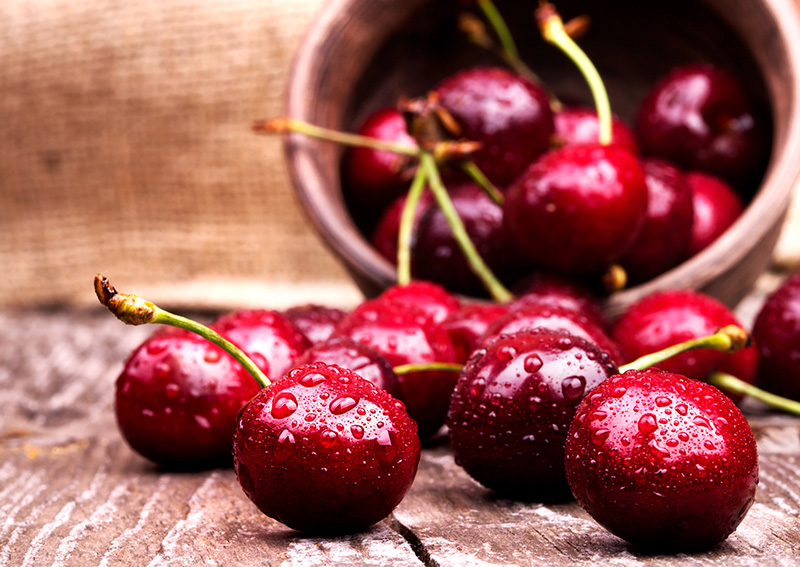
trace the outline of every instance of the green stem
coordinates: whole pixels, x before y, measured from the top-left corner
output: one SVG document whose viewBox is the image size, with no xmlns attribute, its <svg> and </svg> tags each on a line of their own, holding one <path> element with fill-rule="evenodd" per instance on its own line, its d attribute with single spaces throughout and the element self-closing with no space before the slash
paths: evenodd
<svg viewBox="0 0 800 567">
<path fill-rule="evenodd" d="M 502 303 L 510 301 L 514 297 L 496 277 L 481 257 L 470 238 L 441 180 L 433 155 L 429 152 L 423 150 L 420 160 L 420 167 L 426 170 L 430 187 L 433 194 L 452 231 L 454 237 L 464 254 L 471 269 L 481 280 L 486 288 L 495 300 Z"/>
<path fill-rule="evenodd" d="M 504 201 L 504 196 L 500 191 L 488 178 L 473 161 L 461 161 L 461 167 L 486 193 L 497 205 L 502 205 Z"/>
<path fill-rule="evenodd" d="M 503 18 L 491 0 L 478 0 L 478 4 L 487 20 L 495 32 L 500 42 L 503 51 L 508 59 L 518 61 L 520 60 L 519 53 L 512 35 Z"/>
<path fill-rule="evenodd" d="M 299 120 L 287 118 L 280 118 L 272 120 L 256 122 L 253 126 L 253 131 L 265 133 L 276 133 L 297 132 L 315 138 L 354 147 L 360 147 L 416 157 L 420 155 L 420 148 L 414 145 L 389 141 L 356 134 L 348 133 L 322 127 Z"/>
<path fill-rule="evenodd" d="M 586 80 L 592 93 L 598 114 L 599 128 L 598 142 L 602 145 L 609 145 L 612 140 L 612 118 L 609 99 L 603 82 L 595 66 L 584 52 L 566 32 L 563 22 L 553 6 L 547 2 L 543 2 L 536 11 L 537 21 L 544 39 L 562 50 L 576 65 Z"/>
<path fill-rule="evenodd" d="M 411 282 L 411 249 L 414 227 L 414 223 L 421 196 L 424 190 L 427 179 L 427 174 L 424 168 L 419 167 L 407 193 L 405 204 L 402 211 L 398 234 L 397 265 L 397 281 L 399 285 L 406 285 Z"/>
<path fill-rule="evenodd" d="M 419 371 L 445 371 L 460 372 L 462 365 L 457 363 L 439 362 L 430 362 L 426 363 L 412 363 L 395 366 L 393 369 L 396 374 L 401 375 Z"/>
<path fill-rule="evenodd" d="M 105 276 L 98 274 L 94 281 L 95 291 L 100 302 L 104 305 L 119 319 L 129 325 L 160 324 L 180 328 L 194 333 L 223 349 L 245 368 L 262 388 L 269 386 L 271 382 L 252 360 L 239 348 L 215 331 L 202 324 L 192 320 L 169 312 L 160 308 L 151 302 L 142 299 L 135 295 L 118 293 Z"/>
<path fill-rule="evenodd" d="M 655 366 L 668 359 L 687 351 L 697 349 L 711 349 L 729 353 L 733 353 L 748 345 L 750 341 L 750 336 L 746 331 L 734 325 L 727 325 L 711 335 L 693 339 L 677 344 L 639 358 L 632 362 L 619 367 L 620 374 L 633 369 L 639 370 Z"/>
<path fill-rule="evenodd" d="M 707 382 L 727 392 L 749 396 L 765 403 L 770 406 L 796 415 L 800 415 L 800 402 L 782 397 L 765 391 L 757 387 L 747 383 L 732 375 L 723 372 L 715 371 L 708 377 Z"/>
</svg>

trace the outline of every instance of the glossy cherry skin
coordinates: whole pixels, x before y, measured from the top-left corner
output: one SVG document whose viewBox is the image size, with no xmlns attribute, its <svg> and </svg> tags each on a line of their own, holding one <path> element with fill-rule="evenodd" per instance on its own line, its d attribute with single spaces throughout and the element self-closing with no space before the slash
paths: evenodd
<svg viewBox="0 0 800 567">
<path fill-rule="evenodd" d="M 458 311 L 460 307 L 460 301 L 452 294 L 442 286 L 433 282 L 422 280 L 416 280 L 404 285 L 392 285 L 380 294 L 379 299 L 411 306 L 413 308 L 422 310 L 437 323 L 442 323 L 449 315 Z"/>
<path fill-rule="evenodd" d="M 420 456 L 420 446 L 415 424 L 408 416 L 401 402 L 350 371 L 336 366 L 317 363 L 292 369 L 285 377 L 259 392 L 241 412 L 233 438 L 233 456 L 236 475 L 245 493 L 263 513 L 295 530 L 315 532 L 351 532 L 361 530 L 383 519 L 399 504 L 414 479 Z"/>
<path fill-rule="evenodd" d="M 763 164 L 767 149 L 764 125 L 742 82 L 730 72 L 711 65 L 700 64 L 677 67 L 659 81 L 644 98 L 637 113 L 636 130 L 643 154 L 666 159 L 685 169 L 697 169 L 711 173 L 738 185 L 751 180 Z"/>
<path fill-rule="evenodd" d="M 456 350 L 447 332 L 424 311 L 411 305 L 379 299 L 363 301 L 345 317 L 337 327 L 334 336 L 344 336 L 372 347 L 385 357 L 393 367 L 413 363 L 443 362 L 450 363 L 457 361 Z M 399 375 L 401 396 L 409 414 L 417 423 L 420 437 L 424 439 L 431 437 L 440 429 L 444 422 L 450 397 L 457 378 L 457 372 L 439 370 L 412 371 Z"/>
<path fill-rule="evenodd" d="M 379 254 L 385 258 L 393 265 L 397 265 L 399 231 L 403 209 L 406 201 L 406 196 L 404 195 L 393 201 L 390 205 L 380 216 L 375 227 L 370 236 L 370 242 Z M 423 212 L 434 202 L 431 193 L 427 190 L 422 195 L 415 211 L 413 225 L 415 231 Z"/>
<path fill-rule="evenodd" d="M 343 161 L 343 173 L 348 201 L 357 211 L 371 214 L 384 209 L 395 199 L 406 192 L 412 176 L 413 165 L 408 157 L 397 153 L 358 147 L 348 148 Z M 381 140 L 416 146 L 416 140 L 407 132 L 405 120 L 396 108 L 381 108 L 368 116 L 356 133 Z"/>
<path fill-rule="evenodd" d="M 463 303 L 457 312 L 451 314 L 443 321 L 442 325 L 451 338 L 456 349 L 458 361 L 462 363 L 466 362 L 472 352 L 480 346 L 480 341 L 490 327 L 495 321 L 509 312 L 509 305 L 490 302 L 476 302 Z"/>
<path fill-rule="evenodd" d="M 259 385 L 232 358 L 217 347 L 191 333 L 170 328 L 164 328 L 157 331 L 131 354 L 116 382 L 115 393 L 115 414 L 120 431 L 127 442 L 137 453 L 160 465 L 185 468 L 213 466 L 230 460 L 231 440 L 237 415 L 243 405 L 259 391 Z"/>
<path fill-rule="evenodd" d="M 618 345 L 626 361 L 631 362 L 640 357 L 688 340 L 712 334 L 725 325 L 742 325 L 728 307 L 710 296 L 690 290 L 668 290 L 654 293 L 642 299 L 628 308 L 617 320 L 612 329 L 612 337 Z M 709 349 L 697 349 L 680 354 L 656 365 L 660 368 L 698 380 L 703 380 L 732 355 Z"/>
<path fill-rule="evenodd" d="M 329 365 L 333 364 L 350 370 L 372 383 L 377 387 L 386 391 L 394 397 L 401 400 L 401 394 L 399 380 L 388 360 L 375 350 L 368 346 L 345 337 L 334 337 L 316 344 L 309 348 L 294 360 L 293 366 L 301 366 L 317 362 L 322 362 Z"/>
<path fill-rule="evenodd" d="M 661 370 L 630 371 L 601 383 L 584 398 L 570 427 L 565 449 L 566 478 L 579 504 L 596 520 L 614 534 L 641 548 L 669 552 L 683 552 L 707 549 L 727 538 L 738 526 L 753 503 L 758 479 L 758 459 L 755 440 L 747 421 L 732 401 L 712 386 Z"/>
<path fill-rule="evenodd" d="M 618 347 L 602 328 L 589 318 L 583 314 L 562 306 L 532 303 L 528 303 L 512 309 L 489 326 L 485 334 L 481 339 L 481 345 L 485 346 L 490 340 L 504 334 L 510 334 L 526 328 L 535 328 L 542 327 L 552 330 L 564 331 L 594 344 L 602 351 L 607 353 L 614 363 L 620 364 L 622 359 Z"/>
<path fill-rule="evenodd" d="M 546 272 L 535 271 L 516 284 L 516 297 L 509 303 L 510 307 L 515 309 L 530 303 L 553 305 L 569 309 L 587 317 L 604 330 L 610 325 L 605 315 L 600 298 L 590 289 L 573 279 Z"/>
<path fill-rule="evenodd" d="M 502 336 L 475 352 L 464 367 L 452 397 L 447 422 L 452 448 L 456 462 L 481 484 L 507 497 L 543 501 L 566 500 L 569 495 L 563 469 L 564 447 L 567 431 L 577 406 L 585 394 L 617 371 L 616 366 L 595 345 L 564 332 L 545 329 L 527 329 L 516 333 Z"/>
<path fill-rule="evenodd" d="M 506 185 L 519 175 L 528 165 L 549 148 L 554 130 L 553 116 L 547 94 L 543 89 L 511 71 L 497 67 L 477 67 L 458 72 L 443 80 L 435 89 L 443 107 L 449 111 L 462 128 L 461 137 L 483 143 L 483 147 L 472 156 L 477 166 L 496 184 Z"/>
<path fill-rule="evenodd" d="M 511 231 L 529 258 L 543 268 L 575 274 L 584 274 L 602 270 L 622 256 L 633 244 L 644 222 L 648 198 L 643 171 L 637 159 L 627 151 L 614 146 L 567 146 L 549 152 L 534 163 L 509 187 L 504 204 L 504 217 Z"/>
<path fill-rule="evenodd" d="M 287 316 L 277 311 L 254 309 L 244 309 L 224 315 L 211 324 L 212 328 L 245 352 L 270 380 L 275 380 L 282 376 L 290 367 L 295 358 L 310 346 L 310 342 L 291 321 Z"/>
<path fill-rule="evenodd" d="M 309 344 L 313 345 L 328 339 L 339 321 L 346 315 L 346 311 L 336 308 L 314 304 L 307 304 L 290 307 L 283 312 L 295 326 L 308 340 Z"/>
<path fill-rule="evenodd" d="M 598 143 L 599 129 L 599 122 L 596 110 L 586 107 L 566 107 L 554 114 L 555 134 L 556 145 L 594 145 Z M 635 155 L 638 154 L 638 145 L 635 135 L 629 126 L 617 116 L 612 116 L 612 139 L 611 143 L 624 149 Z"/>
<path fill-rule="evenodd" d="M 630 282 L 639 283 L 649 280 L 675 266 L 687 257 L 693 230 L 694 214 L 693 193 L 683 173 L 672 165 L 662 160 L 642 159 L 648 193 L 648 204 L 644 225 L 630 250 L 619 261 L 626 271 Z"/>
<path fill-rule="evenodd" d="M 742 214 L 744 207 L 742 200 L 730 185 L 718 178 L 701 172 L 694 171 L 686 173 L 686 178 L 692 194 L 694 216 L 690 242 L 688 248 L 688 257 L 692 256 L 704 249 L 725 232 L 738 218 Z"/>
<path fill-rule="evenodd" d="M 800 400 L 800 341 L 800 273 L 787 277 L 778 288 L 768 296 L 757 316 L 752 330 L 759 353 L 757 383 L 764 389 L 779 395 L 796 400 Z"/>
</svg>

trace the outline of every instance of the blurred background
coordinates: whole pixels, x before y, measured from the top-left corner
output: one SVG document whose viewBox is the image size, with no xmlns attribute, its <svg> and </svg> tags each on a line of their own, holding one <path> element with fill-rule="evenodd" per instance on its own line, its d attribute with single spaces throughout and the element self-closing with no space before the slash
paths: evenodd
<svg viewBox="0 0 800 567">
<path fill-rule="evenodd" d="M 0 3 L 3 32 L 0 38 L 0 243 L 0 307 L 85 306 L 96 304 L 90 281 L 101 270 L 120 288 L 168 306 L 222 309 L 252 306 L 279 308 L 309 301 L 344 307 L 354 304 L 361 295 L 306 222 L 292 195 L 280 138 L 253 135 L 249 126 L 256 119 L 281 115 L 292 59 L 310 22 L 325 2 L 321 0 L 143 0 L 139 2 L 51 0 Z M 774 256 L 777 269 L 800 269 L 800 217 L 794 204 Z"/>
</svg>

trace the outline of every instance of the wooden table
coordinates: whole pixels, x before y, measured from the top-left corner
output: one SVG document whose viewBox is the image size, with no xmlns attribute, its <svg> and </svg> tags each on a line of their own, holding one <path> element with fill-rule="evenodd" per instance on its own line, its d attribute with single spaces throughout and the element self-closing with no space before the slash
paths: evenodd
<svg viewBox="0 0 800 567">
<path fill-rule="evenodd" d="M 761 479 L 754 507 L 734 534 L 714 550 L 696 555 L 643 555 L 603 530 L 574 503 L 544 506 L 502 500 L 480 487 L 455 465 L 447 443 L 425 448 L 415 484 L 392 516 L 363 534 L 332 538 L 305 537 L 260 514 L 241 491 L 231 468 L 189 473 L 161 471 L 131 452 L 117 432 L 112 411 L 113 384 L 125 357 L 153 329 L 126 327 L 100 308 L 84 312 L 50 311 L 0 312 L 0 517 L 0 566 L 132 566 L 258 565 L 262 566 L 363 565 L 492 566 L 527 565 L 672 565 L 779 566 L 800 565 L 800 419 L 768 412 L 754 404 L 744 406 L 759 444 Z M 757 292 L 740 306 L 740 314 L 747 325 L 763 296 Z"/>
</svg>

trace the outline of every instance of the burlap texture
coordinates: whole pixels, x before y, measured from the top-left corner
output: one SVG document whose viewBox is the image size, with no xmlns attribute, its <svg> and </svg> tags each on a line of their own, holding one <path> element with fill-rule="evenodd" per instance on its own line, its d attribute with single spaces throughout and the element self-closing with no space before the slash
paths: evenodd
<svg viewBox="0 0 800 567">
<path fill-rule="evenodd" d="M 282 114 L 289 67 L 304 33 L 324 0 L 138 0 L 7 0 L 0 4 L 0 101 L 0 306 L 87 305 L 94 302 L 90 280 L 101 270 L 121 289 L 170 305 L 223 308 L 251 305 L 279 306 L 310 301 L 348 306 L 360 296 L 348 277 L 307 224 L 292 195 L 279 139 L 256 136 L 248 129 L 253 120 Z M 782 240 L 778 252 L 791 263 L 798 252 L 794 232 L 791 241 Z"/>
</svg>

